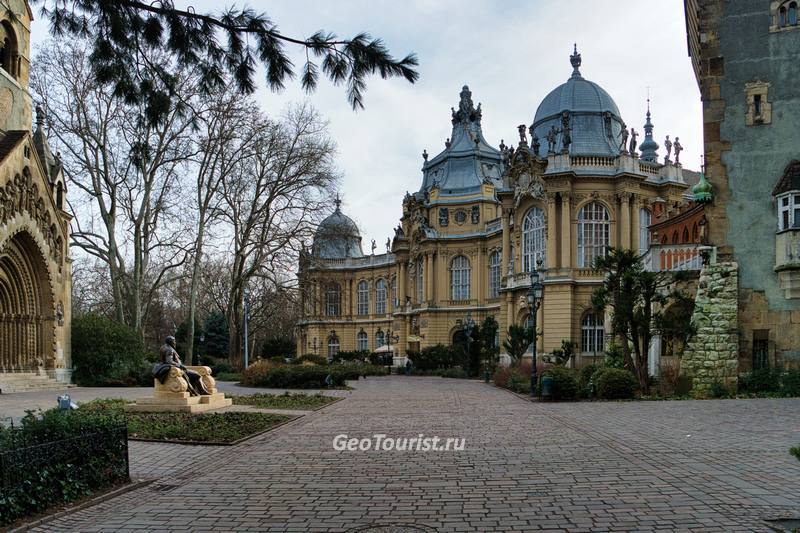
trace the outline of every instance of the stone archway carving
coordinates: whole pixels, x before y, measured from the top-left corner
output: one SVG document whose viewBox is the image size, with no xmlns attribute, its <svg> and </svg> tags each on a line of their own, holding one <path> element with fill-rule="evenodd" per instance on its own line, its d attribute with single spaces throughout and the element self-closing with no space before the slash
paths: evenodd
<svg viewBox="0 0 800 533">
<path fill-rule="evenodd" d="M 0 338 L 5 340 L 0 346 L 0 372 L 35 372 L 42 368 L 51 369 L 55 367 L 54 339 L 55 333 L 54 301 L 47 261 L 32 235 L 26 231 L 19 231 L 0 245 Z"/>
</svg>

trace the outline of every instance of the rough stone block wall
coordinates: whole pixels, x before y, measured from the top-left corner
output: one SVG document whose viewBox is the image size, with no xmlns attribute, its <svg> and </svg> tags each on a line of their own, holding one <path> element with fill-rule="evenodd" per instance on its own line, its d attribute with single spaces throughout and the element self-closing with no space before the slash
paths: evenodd
<svg viewBox="0 0 800 533">
<path fill-rule="evenodd" d="M 692 320 L 697 329 L 696 335 L 688 342 L 681 363 L 681 372 L 691 377 L 693 384 L 693 393 L 703 396 L 716 381 L 734 389 L 738 383 L 738 265 L 734 261 L 705 266 L 700 275 Z"/>
</svg>

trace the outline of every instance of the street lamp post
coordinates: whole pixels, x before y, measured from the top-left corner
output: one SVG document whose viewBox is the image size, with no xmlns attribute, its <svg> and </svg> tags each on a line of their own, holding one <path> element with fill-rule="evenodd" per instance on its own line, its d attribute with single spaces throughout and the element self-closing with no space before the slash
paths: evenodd
<svg viewBox="0 0 800 533">
<path fill-rule="evenodd" d="M 386 341 L 388 350 L 386 358 L 387 365 L 387 369 L 391 375 L 391 367 L 393 363 L 392 340 L 396 345 L 399 341 L 399 335 L 394 333 L 393 333 L 391 329 L 387 329 L 386 336 Z"/>
<path fill-rule="evenodd" d="M 472 333 L 475 327 L 475 323 L 471 316 L 471 312 L 468 312 L 465 318 L 463 325 L 463 330 L 465 335 L 467 364 L 469 364 L 469 360 L 471 355 L 471 351 Z"/>
<path fill-rule="evenodd" d="M 249 318 L 250 296 L 249 289 L 245 287 L 243 292 L 244 298 L 243 306 L 244 310 L 244 367 L 248 369 L 249 363 L 249 341 L 248 328 Z"/>
<path fill-rule="evenodd" d="M 544 286 L 541 280 L 540 272 L 535 267 L 530 274 L 530 287 L 527 293 L 526 299 L 531 319 L 533 329 L 532 352 L 531 389 L 531 395 L 535 398 L 538 381 L 537 378 L 537 312 L 542 303 Z"/>
</svg>

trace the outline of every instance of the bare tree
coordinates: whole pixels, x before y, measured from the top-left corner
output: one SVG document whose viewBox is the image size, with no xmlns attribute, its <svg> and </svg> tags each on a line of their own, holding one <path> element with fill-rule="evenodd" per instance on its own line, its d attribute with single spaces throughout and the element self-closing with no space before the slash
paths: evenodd
<svg viewBox="0 0 800 533">
<path fill-rule="evenodd" d="M 180 200 L 178 182 L 192 147 L 189 141 L 193 125 L 193 113 L 187 103 L 195 94 L 195 81 L 189 76 L 179 74 L 175 101 L 164 102 L 164 121 L 155 125 L 143 119 L 141 107 L 126 104 L 111 94 L 108 88 L 98 86 L 89 63 L 87 45 L 79 41 L 51 41 L 39 53 L 33 66 L 31 87 L 46 109 L 50 125 L 49 135 L 61 152 L 65 175 L 74 193 L 70 197 L 70 208 L 74 215 L 72 233 L 73 245 L 107 265 L 114 306 L 114 314 L 118 320 L 141 330 L 151 302 L 158 290 L 177 276 L 187 256 L 187 241 L 179 226 L 182 222 L 175 210 Z"/>
<path fill-rule="evenodd" d="M 269 279 L 275 286 L 284 286 L 289 282 L 301 243 L 310 236 L 322 210 L 323 202 L 337 178 L 333 160 L 335 148 L 327 133 L 327 126 L 309 104 L 290 109 L 281 120 L 271 120 L 259 115 L 254 127 L 253 152 L 239 164 L 235 173 L 221 183 L 221 191 L 225 204 L 222 220 L 227 224 L 231 237 L 231 253 L 230 284 L 226 308 L 226 316 L 230 331 L 230 354 L 235 357 L 241 353 L 242 304 L 245 288 L 253 278 Z"/>
</svg>

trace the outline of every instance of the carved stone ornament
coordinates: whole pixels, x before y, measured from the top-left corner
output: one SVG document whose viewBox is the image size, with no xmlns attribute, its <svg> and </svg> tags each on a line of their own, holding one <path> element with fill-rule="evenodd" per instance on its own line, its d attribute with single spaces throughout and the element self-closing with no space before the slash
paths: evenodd
<svg viewBox="0 0 800 533">
<path fill-rule="evenodd" d="M 63 251 L 64 243 L 62 237 L 58 233 L 55 222 L 51 217 L 50 212 L 46 209 L 44 200 L 39 193 L 38 185 L 33 182 L 29 169 L 25 167 L 22 175 L 18 174 L 4 186 L 0 188 L 0 225 L 4 225 L 18 213 L 27 212 L 30 217 L 34 219 L 50 250 L 51 257 L 56 264 L 60 266 L 63 260 Z"/>
</svg>

